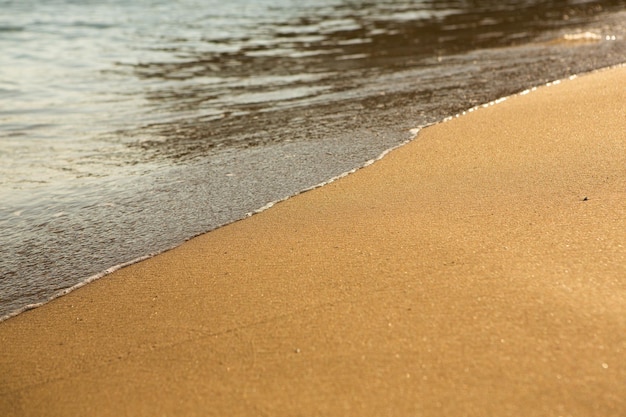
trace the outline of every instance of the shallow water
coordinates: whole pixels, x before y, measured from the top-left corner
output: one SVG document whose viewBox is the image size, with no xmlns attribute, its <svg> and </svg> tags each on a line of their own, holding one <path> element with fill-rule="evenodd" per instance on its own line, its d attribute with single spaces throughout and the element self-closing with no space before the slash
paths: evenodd
<svg viewBox="0 0 626 417">
<path fill-rule="evenodd" d="M 411 137 L 410 129 L 436 121 L 469 107 L 562 77 L 626 61 L 624 1 L 589 2 L 477 1 L 365 1 L 323 0 L 305 3 L 286 0 L 246 1 L 137 1 L 0 0 L 0 305 L 0 317 L 44 300 L 110 267 L 168 248 L 190 237 L 243 217 L 268 202 L 280 199 L 353 168 Z"/>
</svg>

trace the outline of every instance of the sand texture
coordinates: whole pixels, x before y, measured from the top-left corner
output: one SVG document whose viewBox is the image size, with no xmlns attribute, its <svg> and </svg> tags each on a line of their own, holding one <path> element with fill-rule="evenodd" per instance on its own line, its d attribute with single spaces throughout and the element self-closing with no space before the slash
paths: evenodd
<svg viewBox="0 0 626 417">
<path fill-rule="evenodd" d="M 354 174 L 281 203 L 268 210 L 196 238 L 171 251 L 123 269 L 44 306 L 0 323 L 0 416 L 582 416 L 626 417 L 626 66 L 561 82 L 422 130 L 417 139 Z"/>
</svg>

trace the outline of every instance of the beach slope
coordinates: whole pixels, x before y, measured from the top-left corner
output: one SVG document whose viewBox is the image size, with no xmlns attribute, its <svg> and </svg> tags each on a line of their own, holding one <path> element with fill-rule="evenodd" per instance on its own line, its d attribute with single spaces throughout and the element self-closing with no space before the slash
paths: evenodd
<svg viewBox="0 0 626 417">
<path fill-rule="evenodd" d="M 259 214 L 198 237 L 173 250 L 125 268 L 50 303 L 0 323 L 0 416 L 604 416 L 626 416 L 626 66 L 563 81 L 424 129 L 415 140 L 356 173 L 283 202 Z"/>
</svg>

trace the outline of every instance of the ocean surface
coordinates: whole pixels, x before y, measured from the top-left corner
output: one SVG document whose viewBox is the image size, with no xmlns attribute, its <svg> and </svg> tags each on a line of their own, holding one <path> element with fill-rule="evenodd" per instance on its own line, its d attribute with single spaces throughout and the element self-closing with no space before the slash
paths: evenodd
<svg viewBox="0 0 626 417">
<path fill-rule="evenodd" d="M 626 1 L 501 1 L 313 0 L 306 2 L 291 0 L 0 0 L 0 317 L 5 318 L 50 299 L 118 266 L 178 245 L 189 238 L 241 218 L 273 201 L 283 199 L 359 166 L 411 138 L 413 128 L 430 124 L 469 108 L 547 82 L 626 61 Z"/>
</svg>

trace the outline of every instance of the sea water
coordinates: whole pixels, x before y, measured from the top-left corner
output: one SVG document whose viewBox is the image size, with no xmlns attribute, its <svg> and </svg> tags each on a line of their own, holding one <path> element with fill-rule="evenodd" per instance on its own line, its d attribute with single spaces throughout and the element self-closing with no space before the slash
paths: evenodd
<svg viewBox="0 0 626 417">
<path fill-rule="evenodd" d="M 47 300 L 120 265 L 166 250 L 193 236 L 241 218 L 272 201 L 279 200 L 352 169 L 410 138 L 412 129 L 491 100 L 570 75 L 626 61 L 625 1 L 498 1 L 316 0 L 305 2 L 290 0 L 176 0 L 0 0 L 0 317 L 5 317 Z"/>
</svg>

